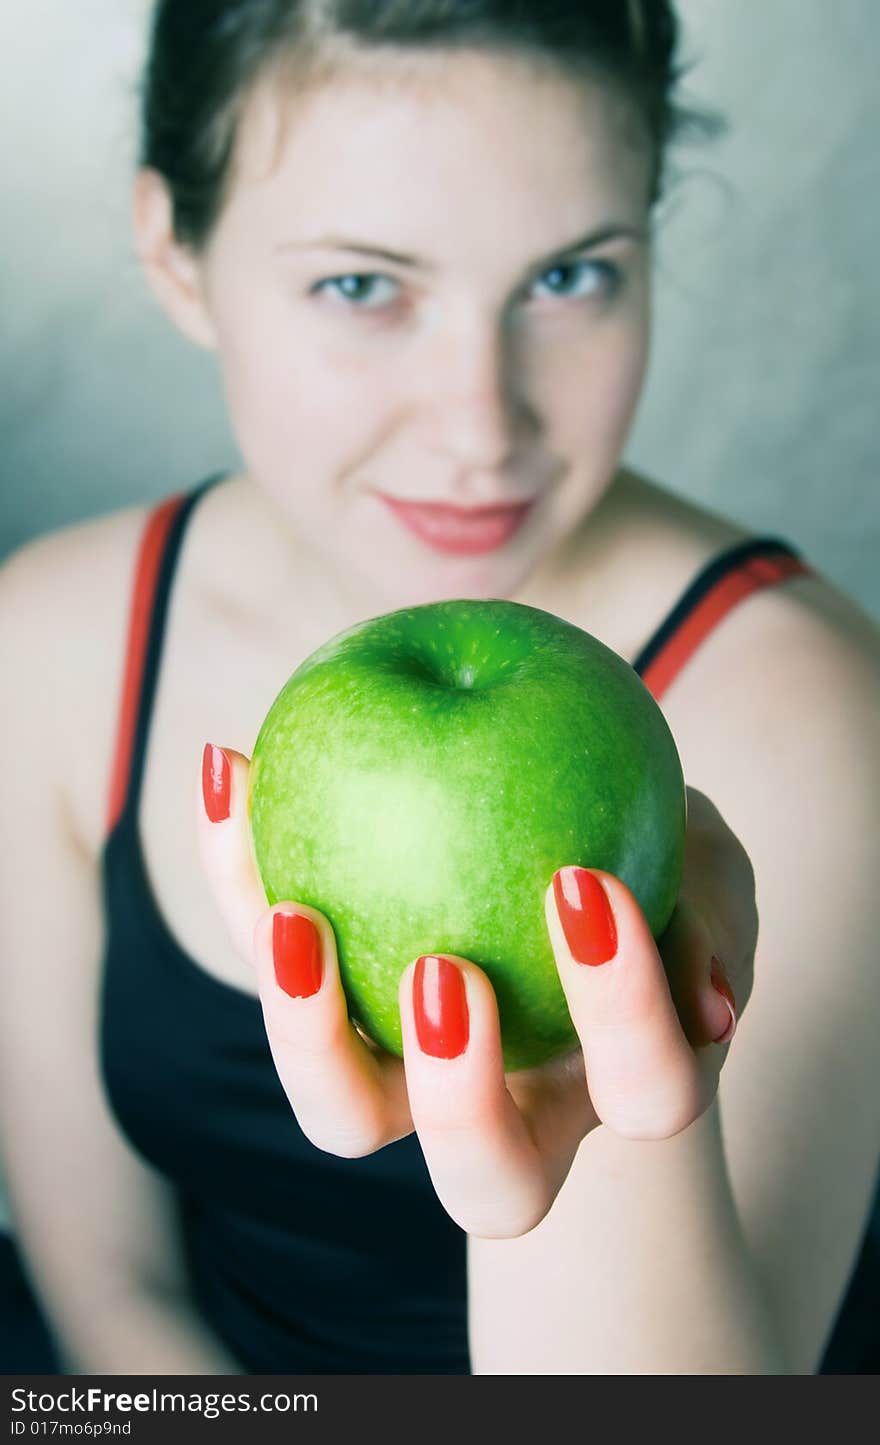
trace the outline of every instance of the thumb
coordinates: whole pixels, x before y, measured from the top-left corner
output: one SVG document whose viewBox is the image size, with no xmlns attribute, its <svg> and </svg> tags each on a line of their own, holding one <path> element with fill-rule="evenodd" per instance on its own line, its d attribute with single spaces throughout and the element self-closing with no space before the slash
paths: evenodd
<svg viewBox="0 0 880 1445">
<path fill-rule="evenodd" d="M 690 1124 L 700 1113 L 702 1090 L 699 1069 L 679 1021 L 659 952 L 639 903 L 626 885 L 609 872 L 566 866 L 556 871 L 545 894 L 545 912 L 555 959 L 573 1023 L 582 1044 L 589 1095 L 598 1118 L 614 1132 L 632 1139 L 668 1138 Z"/>
<path fill-rule="evenodd" d="M 246 756 L 229 748 L 221 748 L 208 743 L 204 749 L 196 799 L 196 828 L 199 857 L 216 904 L 238 953 L 251 968 L 255 965 L 254 932 L 258 920 L 269 906 L 254 858 L 247 804 L 249 761 Z"/>
</svg>

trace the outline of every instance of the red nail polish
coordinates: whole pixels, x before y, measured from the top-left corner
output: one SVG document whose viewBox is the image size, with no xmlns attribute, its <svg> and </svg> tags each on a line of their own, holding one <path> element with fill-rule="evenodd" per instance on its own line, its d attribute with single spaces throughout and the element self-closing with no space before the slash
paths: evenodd
<svg viewBox="0 0 880 1445">
<path fill-rule="evenodd" d="M 229 817 L 230 808 L 231 768 L 229 759 L 223 749 L 208 743 L 204 747 L 202 770 L 202 784 L 205 810 L 211 822 L 219 822 Z"/>
<path fill-rule="evenodd" d="M 736 1002 L 734 994 L 721 961 L 714 954 L 711 960 L 710 981 L 713 988 L 723 997 L 730 1011 L 730 1019 L 728 1025 L 714 1041 L 719 1044 L 726 1043 L 732 1038 L 736 1025 Z"/>
<path fill-rule="evenodd" d="M 449 1059 L 460 1055 L 467 1046 L 469 1035 L 469 1019 L 464 978 L 459 968 L 449 960 L 441 956 L 428 955 L 417 958 L 413 982 L 413 1004 L 416 1032 L 419 1045 L 423 1052 L 434 1057 Z"/>
<path fill-rule="evenodd" d="M 312 919 L 305 915 L 276 912 L 273 917 L 272 947 L 276 979 L 280 988 L 291 997 L 309 997 L 320 989 L 322 978 L 322 959 L 320 933 Z"/>
<path fill-rule="evenodd" d="M 553 878 L 554 895 L 563 931 L 570 951 L 576 962 L 593 966 L 599 965 L 613 958 L 617 950 L 617 932 L 614 916 L 604 888 L 594 874 L 583 868 L 570 866 L 558 869 Z"/>
</svg>

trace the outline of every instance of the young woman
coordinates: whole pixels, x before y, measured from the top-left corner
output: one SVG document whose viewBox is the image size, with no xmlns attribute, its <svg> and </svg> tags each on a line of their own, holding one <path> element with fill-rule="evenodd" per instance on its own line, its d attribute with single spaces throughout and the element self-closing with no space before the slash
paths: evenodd
<svg viewBox="0 0 880 1445">
<path fill-rule="evenodd" d="M 3 649 L 2 1150 L 20 1242 L 67 1368 L 84 1372 L 813 1373 L 846 1290 L 870 1206 L 877 1142 L 878 629 L 782 539 L 758 538 L 620 465 L 649 356 L 651 224 L 676 119 L 676 23 L 666 0 L 576 5 L 334 0 L 164 0 L 156 12 L 133 210 L 138 251 L 160 304 L 190 340 L 215 352 L 244 466 L 153 507 L 124 510 L 24 546 L 0 574 Z M 246 816 L 247 758 L 267 708 L 295 666 L 330 635 L 382 611 L 452 597 L 509 597 L 570 619 L 630 661 L 661 704 L 681 754 L 690 802 L 684 881 L 671 925 L 657 943 L 624 883 L 573 858 L 547 884 L 547 925 L 581 1050 L 529 1073 L 502 1075 L 492 985 L 466 957 L 400 959 L 404 1060 L 385 1055 L 347 1021 L 331 922 L 304 899 L 267 906 L 251 865 Z"/>
</svg>

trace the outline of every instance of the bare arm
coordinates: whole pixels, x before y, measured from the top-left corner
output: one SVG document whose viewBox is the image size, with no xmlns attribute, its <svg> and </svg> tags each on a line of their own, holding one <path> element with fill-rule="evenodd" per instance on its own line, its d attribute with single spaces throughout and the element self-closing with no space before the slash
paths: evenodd
<svg viewBox="0 0 880 1445">
<path fill-rule="evenodd" d="M 104 938 L 98 867 L 73 835 L 59 782 L 66 768 L 64 723 L 83 683 L 76 675 L 64 638 L 64 594 L 76 581 L 64 572 L 64 543 L 56 537 L 22 550 L 0 572 L 0 671 L 4 685 L 4 705 L 0 712 L 0 756 L 4 800 L 0 821 L 0 1147 L 16 1232 L 35 1288 L 47 1312 L 59 1348 L 72 1373 L 241 1373 L 241 1368 L 199 1318 L 189 1302 L 170 1186 L 131 1149 L 111 1116 L 99 1075 L 97 1053 L 99 974 Z"/>
<path fill-rule="evenodd" d="M 63 1348 L 63 1374 L 230 1375 L 246 1373 L 241 1366 L 199 1318 L 186 1296 L 165 1296 L 151 1287 L 125 1285 L 116 1296 L 108 1296 L 94 1315 L 81 1319 L 72 1351 Z"/>
<path fill-rule="evenodd" d="M 588 1136 L 550 1213 L 533 1231 L 515 1240 L 468 1238 L 469 1316 L 472 1367 L 474 1374 L 792 1374 L 778 1319 L 742 1236 L 721 1143 L 717 1103 L 686 1130 L 667 1141 L 629 1141 L 603 1128 Z"/>
<path fill-rule="evenodd" d="M 877 805 L 880 651 L 874 629 L 818 618 L 781 593 L 725 628 L 676 684 L 668 703 L 688 779 L 712 798 L 747 849 L 755 871 L 760 922 L 753 995 L 722 1074 L 718 1105 L 676 1138 L 651 1143 L 628 1141 L 601 1130 L 587 1138 L 554 1208 L 536 1229 L 519 1239 L 469 1241 L 472 1364 L 476 1373 L 812 1373 L 817 1369 L 856 1255 L 870 1202 L 880 1143 L 876 1023 L 880 1010 Z M 700 718 L 690 736 L 687 718 Z"/>
</svg>

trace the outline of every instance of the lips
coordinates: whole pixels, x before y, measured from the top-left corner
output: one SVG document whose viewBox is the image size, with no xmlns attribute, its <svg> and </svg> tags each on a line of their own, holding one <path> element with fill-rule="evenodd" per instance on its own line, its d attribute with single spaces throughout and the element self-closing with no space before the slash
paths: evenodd
<svg viewBox="0 0 880 1445">
<path fill-rule="evenodd" d="M 377 494 L 399 522 L 433 550 L 452 555 L 478 555 L 496 550 L 509 541 L 522 525 L 534 505 L 534 498 L 521 503 L 477 508 L 458 508 L 447 504 L 404 502 L 377 492 Z"/>
</svg>

